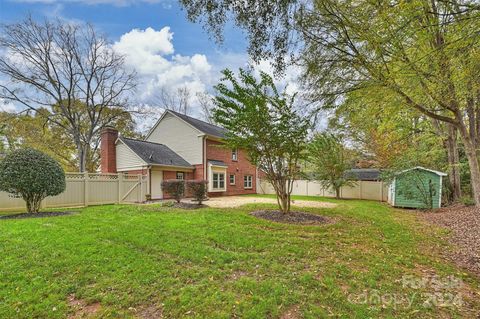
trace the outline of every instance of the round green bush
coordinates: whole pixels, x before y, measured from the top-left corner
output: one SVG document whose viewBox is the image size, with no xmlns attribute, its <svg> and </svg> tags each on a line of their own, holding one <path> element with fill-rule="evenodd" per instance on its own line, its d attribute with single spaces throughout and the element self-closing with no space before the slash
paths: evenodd
<svg viewBox="0 0 480 319">
<path fill-rule="evenodd" d="M 49 156 L 37 150 L 29 148 L 14 151 L 8 154 L 0 163 L 0 190 L 22 197 L 25 200 L 28 212 L 34 213 L 39 211 L 41 202 L 45 197 L 57 195 L 63 192 L 66 186 L 64 171 L 58 162 Z"/>
</svg>

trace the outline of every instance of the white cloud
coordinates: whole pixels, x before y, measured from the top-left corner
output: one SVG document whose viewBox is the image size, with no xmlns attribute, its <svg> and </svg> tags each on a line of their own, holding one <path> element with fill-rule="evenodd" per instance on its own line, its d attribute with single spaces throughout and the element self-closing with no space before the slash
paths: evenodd
<svg viewBox="0 0 480 319">
<path fill-rule="evenodd" d="M 136 70 L 139 76 L 140 84 L 138 100 L 142 103 L 154 103 L 155 96 L 162 88 L 168 91 L 173 92 L 179 88 L 186 87 L 190 90 L 193 102 L 196 93 L 205 91 L 211 85 L 212 73 L 212 68 L 206 56 L 202 54 L 195 54 L 191 56 L 185 56 L 178 54 L 174 54 L 173 35 L 169 27 L 165 27 L 158 31 L 152 28 L 148 28 L 144 30 L 135 29 L 121 36 L 119 40 L 113 46 L 114 50 L 125 56 L 126 65 Z"/>
<path fill-rule="evenodd" d="M 127 54 L 127 53 L 132 57 L 138 54 L 141 56 L 136 56 L 137 59 L 142 59 L 146 57 L 157 58 L 161 58 L 161 55 L 173 54 L 174 50 L 172 42 L 173 37 L 173 33 L 171 33 L 169 27 L 163 27 L 160 31 L 156 31 L 150 27 L 144 30 L 134 29 L 127 33 L 121 36 L 120 41 L 115 43 L 115 49 L 122 53 Z"/>
</svg>

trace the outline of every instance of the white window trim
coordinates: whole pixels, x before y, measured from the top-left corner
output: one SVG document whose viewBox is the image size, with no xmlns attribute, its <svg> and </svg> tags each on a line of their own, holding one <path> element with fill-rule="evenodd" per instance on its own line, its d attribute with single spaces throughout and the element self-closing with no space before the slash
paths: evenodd
<svg viewBox="0 0 480 319">
<path fill-rule="evenodd" d="M 231 160 L 234 161 L 238 161 L 238 149 L 236 148 L 234 149 L 232 149 L 231 154 Z M 234 155 L 235 153 L 235 157 L 234 159 Z"/>
<path fill-rule="evenodd" d="M 229 185 L 234 186 L 232 185 L 236 185 L 236 175 L 234 174 L 229 174 Z M 232 182 L 230 178 L 231 178 L 232 175 L 233 177 L 233 184 Z"/>
<path fill-rule="evenodd" d="M 251 175 L 244 175 L 244 189 L 253 189 L 253 176 Z M 248 185 L 248 179 L 246 180 L 246 178 L 247 178 L 250 177 L 250 186 L 245 186 L 245 182 L 247 182 L 247 185 Z"/>
<path fill-rule="evenodd" d="M 185 172 L 178 172 L 177 170 L 176 175 L 176 179 L 179 180 L 185 180 Z M 178 178 L 178 174 L 182 174 L 182 178 L 180 178 L 182 179 Z"/>
<path fill-rule="evenodd" d="M 225 172 L 214 171 L 213 173 L 212 171 L 212 190 L 215 191 L 224 191 L 226 188 L 226 176 Z M 216 175 L 218 176 L 218 180 L 217 181 L 218 187 L 215 188 L 214 184 L 215 180 L 214 176 Z M 221 180 L 220 176 L 223 176 L 223 187 L 220 187 L 220 184 Z"/>
<path fill-rule="evenodd" d="M 209 181 L 208 186 L 208 191 L 211 192 L 225 192 L 227 189 L 227 176 L 226 167 L 222 166 L 218 166 L 210 164 L 209 166 L 208 181 Z M 213 188 L 213 175 L 214 173 L 219 174 L 223 174 L 224 176 L 224 187 L 222 188 Z"/>
</svg>

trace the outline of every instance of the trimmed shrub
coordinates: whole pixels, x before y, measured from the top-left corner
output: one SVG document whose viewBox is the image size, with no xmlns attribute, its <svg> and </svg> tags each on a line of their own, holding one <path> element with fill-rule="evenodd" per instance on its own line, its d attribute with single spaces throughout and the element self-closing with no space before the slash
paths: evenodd
<svg viewBox="0 0 480 319">
<path fill-rule="evenodd" d="M 161 183 L 162 189 L 163 191 L 172 197 L 179 203 L 182 198 L 184 197 L 185 189 L 185 182 L 182 180 L 166 180 Z"/>
<path fill-rule="evenodd" d="M 48 196 L 54 196 L 63 192 L 66 187 L 65 174 L 62 168 L 58 162 L 46 154 L 37 150 L 29 148 L 25 148 L 11 152 L 0 162 L 0 190 L 13 194 L 22 198 L 26 203 L 27 211 L 31 213 L 38 213 L 42 200 Z"/>
<path fill-rule="evenodd" d="M 206 199 L 207 191 L 207 187 L 208 181 L 204 180 L 189 180 L 191 181 L 187 181 L 187 187 L 189 192 L 194 198 L 198 203 L 198 205 L 201 205 L 204 200 Z"/>
</svg>

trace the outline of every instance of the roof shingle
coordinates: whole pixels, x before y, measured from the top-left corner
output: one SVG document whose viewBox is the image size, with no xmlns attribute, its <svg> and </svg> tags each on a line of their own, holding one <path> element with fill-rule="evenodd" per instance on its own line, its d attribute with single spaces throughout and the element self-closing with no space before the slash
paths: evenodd
<svg viewBox="0 0 480 319">
<path fill-rule="evenodd" d="M 347 177 L 352 178 L 357 180 L 370 181 L 376 181 L 381 180 L 381 171 L 378 169 L 351 169 L 347 171 L 346 172 Z"/>
<path fill-rule="evenodd" d="M 151 142 L 144 141 L 122 137 L 119 139 L 124 143 L 143 160 L 148 164 L 155 165 L 177 166 L 180 167 L 192 168 L 192 165 L 185 160 L 180 156 L 165 145 Z"/>
<path fill-rule="evenodd" d="M 228 166 L 225 162 L 217 160 L 208 160 L 208 163 L 214 166 L 221 166 L 228 167 Z"/>
<path fill-rule="evenodd" d="M 203 121 L 171 110 L 167 110 L 169 112 L 180 118 L 200 131 L 208 135 L 220 138 L 224 138 L 227 131 L 226 129 Z"/>
</svg>

